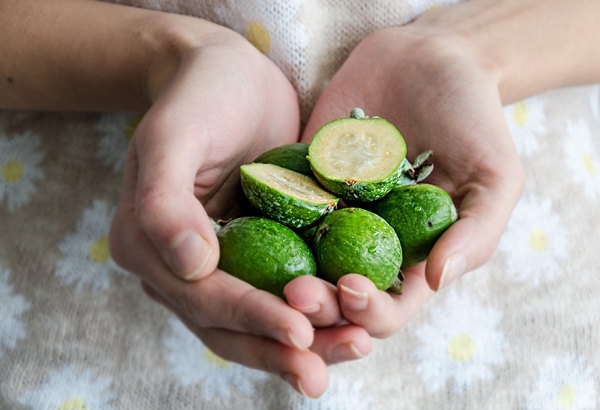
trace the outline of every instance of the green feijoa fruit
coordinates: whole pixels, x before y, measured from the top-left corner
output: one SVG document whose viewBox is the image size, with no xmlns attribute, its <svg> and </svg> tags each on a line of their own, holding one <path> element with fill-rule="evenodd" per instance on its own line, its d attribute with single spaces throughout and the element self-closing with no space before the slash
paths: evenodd
<svg viewBox="0 0 600 410">
<path fill-rule="evenodd" d="M 296 228 L 307 227 L 315 223 L 323 216 L 329 213 L 336 208 L 339 199 L 321 187 L 312 179 L 302 174 L 271 164 L 254 163 L 240 166 L 241 184 L 244 193 L 253 206 L 260 210 L 267 216 L 289 227 Z"/>
<path fill-rule="evenodd" d="M 383 118 L 365 116 L 361 109 L 353 109 L 350 118 L 337 119 L 323 126 L 315 135 L 309 146 L 308 160 L 317 179 L 325 188 L 345 199 L 367 201 L 373 201 L 383 196 L 397 185 L 399 179 L 402 175 L 401 166 L 408 150 L 401 134 L 395 126 Z"/>
<path fill-rule="evenodd" d="M 441 188 L 428 184 L 417 184 L 400 187 L 394 189 L 383 198 L 374 203 L 372 210 L 387 221 L 395 230 L 402 245 L 403 251 L 403 261 L 402 268 L 414 266 L 427 259 L 431 250 L 438 239 L 458 218 L 456 209 L 449 194 Z"/>
<path fill-rule="evenodd" d="M 316 275 L 316 265 L 312 252 L 300 237 L 289 228 L 275 221 L 262 217 L 242 217 L 233 220 L 217 230 L 217 236 L 220 248 L 220 258 L 218 267 L 224 271 L 250 284 L 259 289 L 267 291 L 283 298 L 283 289 L 288 282 L 301 275 Z"/>
<path fill-rule="evenodd" d="M 344 208 L 335 211 L 323 218 L 318 226 L 314 241 L 314 250 L 319 274 L 324 279 L 334 284 L 345 274 L 353 273 L 362 274 L 368 278 L 381 290 L 387 290 L 397 279 L 402 261 L 402 251 L 400 242 L 393 229 L 384 219 L 369 211 L 358 208 Z"/>
<path fill-rule="evenodd" d="M 262 154 L 253 161 L 256 163 L 264 163 L 277 165 L 313 178 L 314 176 L 310 167 L 310 164 L 307 158 L 309 145 L 305 143 L 293 143 L 274 148 Z"/>
</svg>

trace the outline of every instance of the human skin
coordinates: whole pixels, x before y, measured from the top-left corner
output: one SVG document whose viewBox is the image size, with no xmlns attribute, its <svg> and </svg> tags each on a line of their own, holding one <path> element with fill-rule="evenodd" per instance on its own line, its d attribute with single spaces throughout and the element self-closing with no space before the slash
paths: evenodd
<svg viewBox="0 0 600 410">
<path fill-rule="evenodd" d="M 297 279 L 284 289 L 288 302 L 302 311 L 308 308 L 307 317 L 325 326 L 334 324 L 343 319 L 367 329 L 372 336 L 385 338 L 393 334 L 412 317 L 434 293 L 465 273 L 483 265 L 494 252 L 524 185 L 524 172 L 505 122 L 502 107 L 538 93 L 555 88 L 600 82 L 600 26 L 596 23 L 600 10 L 600 2 L 589 0 L 566 2 L 558 0 L 476 0 L 428 11 L 408 25 L 381 30 L 370 35 L 359 44 L 332 79 L 316 104 L 301 140 L 308 142 L 320 126 L 336 118 L 347 116 L 351 107 L 362 107 L 368 115 L 378 115 L 396 124 L 402 133 L 413 156 L 432 148 L 435 170 L 427 181 L 443 188 L 450 193 L 457 207 L 460 219 L 439 239 L 426 262 L 403 272 L 406 278 L 402 295 L 379 291 L 363 276 L 352 274 L 342 277 L 335 287 L 308 278 Z"/>
<path fill-rule="evenodd" d="M 297 94 L 280 70 L 246 40 L 231 30 L 199 19 L 85 0 L 57 0 L 52 2 L 0 1 L 0 52 L 0 108 L 36 110 L 133 110 L 146 112 L 130 143 L 124 171 L 122 195 L 110 231 L 111 256 L 119 265 L 140 277 L 145 293 L 174 312 L 214 353 L 228 360 L 279 375 L 300 392 L 315 398 L 325 391 L 328 381 L 327 364 L 363 357 L 371 351 L 371 340 L 365 329 L 351 325 L 314 330 L 311 321 L 276 296 L 260 291 L 216 268 L 219 257 L 218 242 L 208 217 L 225 218 L 234 214 L 240 167 L 268 149 L 299 140 L 300 126 Z"/>
<path fill-rule="evenodd" d="M 361 107 L 370 115 L 383 116 L 399 126 L 413 154 L 433 148 L 436 169 L 429 181 L 450 191 L 462 217 L 439 241 L 426 264 L 406 271 L 405 291 L 400 297 L 381 292 L 359 275 L 345 275 L 335 288 L 315 278 L 298 278 L 290 283 L 285 292 L 291 307 L 280 299 L 257 290 L 217 269 L 218 245 L 207 216 L 226 217 L 231 210 L 238 179 L 238 166 L 272 147 L 299 140 L 300 130 L 296 93 L 276 67 L 234 32 L 197 19 L 82 0 L 38 2 L 31 0 L 5 0 L 0 2 L 0 51 L 0 108 L 64 110 L 131 110 L 148 111 L 134 134 L 124 173 L 123 193 L 110 235 L 112 256 L 120 265 L 139 276 L 148 295 L 175 312 L 206 345 L 223 358 L 280 375 L 300 392 L 316 398 L 327 389 L 327 364 L 362 357 L 371 351 L 370 336 L 388 337 L 411 318 L 439 286 L 446 265 L 445 282 L 488 261 L 523 187 L 524 174 L 502 116 L 501 106 L 551 88 L 599 81 L 598 29 L 593 17 L 600 14 L 597 0 L 564 2 L 557 0 L 475 0 L 429 12 L 411 24 L 374 33 L 361 42 L 324 91 L 301 138 L 308 142 L 318 127 L 331 119 L 348 115 L 348 108 Z"/>
</svg>

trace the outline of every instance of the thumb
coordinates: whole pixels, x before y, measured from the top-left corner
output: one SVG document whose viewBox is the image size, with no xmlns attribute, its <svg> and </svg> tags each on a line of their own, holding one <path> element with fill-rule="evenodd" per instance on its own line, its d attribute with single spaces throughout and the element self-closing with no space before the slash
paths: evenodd
<svg viewBox="0 0 600 410">
<path fill-rule="evenodd" d="M 151 125 L 142 121 L 134 139 L 138 162 L 137 171 L 137 182 L 135 190 L 135 201 L 136 217 L 141 228 L 153 243 L 163 259 L 176 275 L 185 280 L 196 280 L 206 276 L 215 270 L 219 259 L 219 248 L 217 239 L 206 211 L 194 194 L 196 175 L 199 165 L 201 153 L 190 139 L 184 137 L 185 131 L 176 138 L 167 138 L 169 134 L 180 128 L 175 125 L 178 121 L 174 118 L 175 124 L 170 121 L 150 121 Z"/>
<path fill-rule="evenodd" d="M 459 218 L 440 238 L 436 243 L 429 256 L 426 265 L 426 279 L 431 289 L 439 290 L 447 286 L 463 274 L 481 266 L 491 258 L 504 231 L 513 210 L 524 188 L 524 180 L 523 171 L 520 161 L 516 160 L 513 167 L 504 168 L 500 176 L 492 171 L 475 173 L 474 181 L 466 184 L 468 191 L 462 199 L 458 210 Z"/>
</svg>

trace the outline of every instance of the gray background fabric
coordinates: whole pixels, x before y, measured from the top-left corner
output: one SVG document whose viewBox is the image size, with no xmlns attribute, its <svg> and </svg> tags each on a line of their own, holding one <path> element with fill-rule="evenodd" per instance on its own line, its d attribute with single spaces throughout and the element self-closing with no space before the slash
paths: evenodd
<svg viewBox="0 0 600 410">
<path fill-rule="evenodd" d="M 600 335 L 600 252 L 600 205 L 600 86 L 588 86 L 551 91 L 505 108 L 505 116 L 527 172 L 526 192 L 517 206 L 496 253 L 487 264 L 433 297 L 409 324 L 388 340 L 374 340 L 374 352 L 364 360 L 332 366 L 329 391 L 319 400 L 304 399 L 276 377 L 217 359 L 168 312 L 144 297 L 136 278 L 119 269 L 106 253 L 105 239 L 118 197 L 124 154 L 139 114 L 64 114 L 0 111 L 0 409 L 269 409 L 597 409 L 600 405 L 600 357 L 596 348 Z M 300 90 L 304 112 L 308 113 L 322 87 L 361 37 L 379 27 L 406 22 L 434 3 L 421 1 L 378 1 L 368 7 L 353 1 L 265 1 L 262 9 L 253 2 L 216 1 L 198 3 L 190 1 L 138 2 L 134 5 L 208 17 L 240 30 L 257 18 L 273 35 L 269 54 Z M 283 34 L 266 10 L 280 10 L 292 28 Z"/>
</svg>

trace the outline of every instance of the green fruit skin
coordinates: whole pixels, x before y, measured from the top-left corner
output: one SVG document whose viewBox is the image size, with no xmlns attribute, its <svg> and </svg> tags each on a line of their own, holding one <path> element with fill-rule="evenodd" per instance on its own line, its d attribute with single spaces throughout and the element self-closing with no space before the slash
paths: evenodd
<svg viewBox="0 0 600 410">
<path fill-rule="evenodd" d="M 415 184 L 394 189 L 383 198 L 373 204 L 372 210 L 388 222 L 394 229 L 402 245 L 404 259 L 402 265 L 402 269 L 414 266 L 426 260 L 431 250 L 439 238 L 457 219 L 455 207 L 449 194 L 439 187 L 428 184 Z"/>
<path fill-rule="evenodd" d="M 319 132 L 323 131 L 341 121 L 380 121 L 389 124 L 390 129 L 396 133 L 398 138 L 398 142 L 402 145 L 404 153 L 398 160 L 398 164 L 395 170 L 387 177 L 378 181 L 354 181 L 350 184 L 345 180 L 335 179 L 323 174 L 313 159 L 315 154 L 310 155 L 314 146 L 309 145 L 308 153 L 308 158 L 312 171 L 318 182 L 331 192 L 345 199 L 369 202 L 376 200 L 384 196 L 392 189 L 400 184 L 404 174 L 405 157 L 407 149 L 406 144 L 402 135 L 393 124 L 382 118 L 374 117 L 366 119 L 342 118 L 338 119 L 324 125 L 315 135 L 313 141 L 318 138 Z"/>
<path fill-rule="evenodd" d="M 220 257 L 218 268 L 246 282 L 259 289 L 264 290 L 280 297 L 284 298 L 283 289 L 288 282 L 301 275 L 316 275 L 316 264 L 312 252 L 300 237 L 289 228 L 272 220 L 261 217 L 242 217 L 233 220 L 219 230 L 217 234 L 220 248 Z"/>
<path fill-rule="evenodd" d="M 314 224 L 325 215 L 334 210 L 337 206 L 339 199 L 335 198 L 329 203 L 315 204 L 297 199 L 283 193 L 256 179 L 244 171 L 244 165 L 241 168 L 241 184 L 243 192 L 251 204 L 267 216 L 291 228 L 304 228 Z"/>
<path fill-rule="evenodd" d="M 313 172 L 318 182 L 331 192 L 345 199 L 362 201 L 367 202 L 373 201 L 385 196 L 388 192 L 399 184 L 399 179 L 400 173 L 395 172 L 387 178 L 383 180 L 375 182 L 365 182 L 357 181 L 350 185 L 344 181 L 329 179 L 313 168 Z"/>
<path fill-rule="evenodd" d="M 318 273 L 322 278 L 334 284 L 345 274 L 354 273 L 363 275 L 370 279 L 379 290 L 387 290 L 398 275 L 402 261 L 402 249 L 400 243 L 393 229 L 385 220 L 373 213 L 359 208 L 344 208 L 335 211 L 325 217 L 318 226 L 315 238 L 315 256 L 317 261 Z"/>
<path fill-rule="evenodd" d="M 253 161 L 256 163 L 264 163 L 276 165 L 302 174 L 314 179 L 314 176 L 307 158 L 309 145 L 304 143 L 293 143 L 274 148 L 262 154 Z"/>
</svg>

